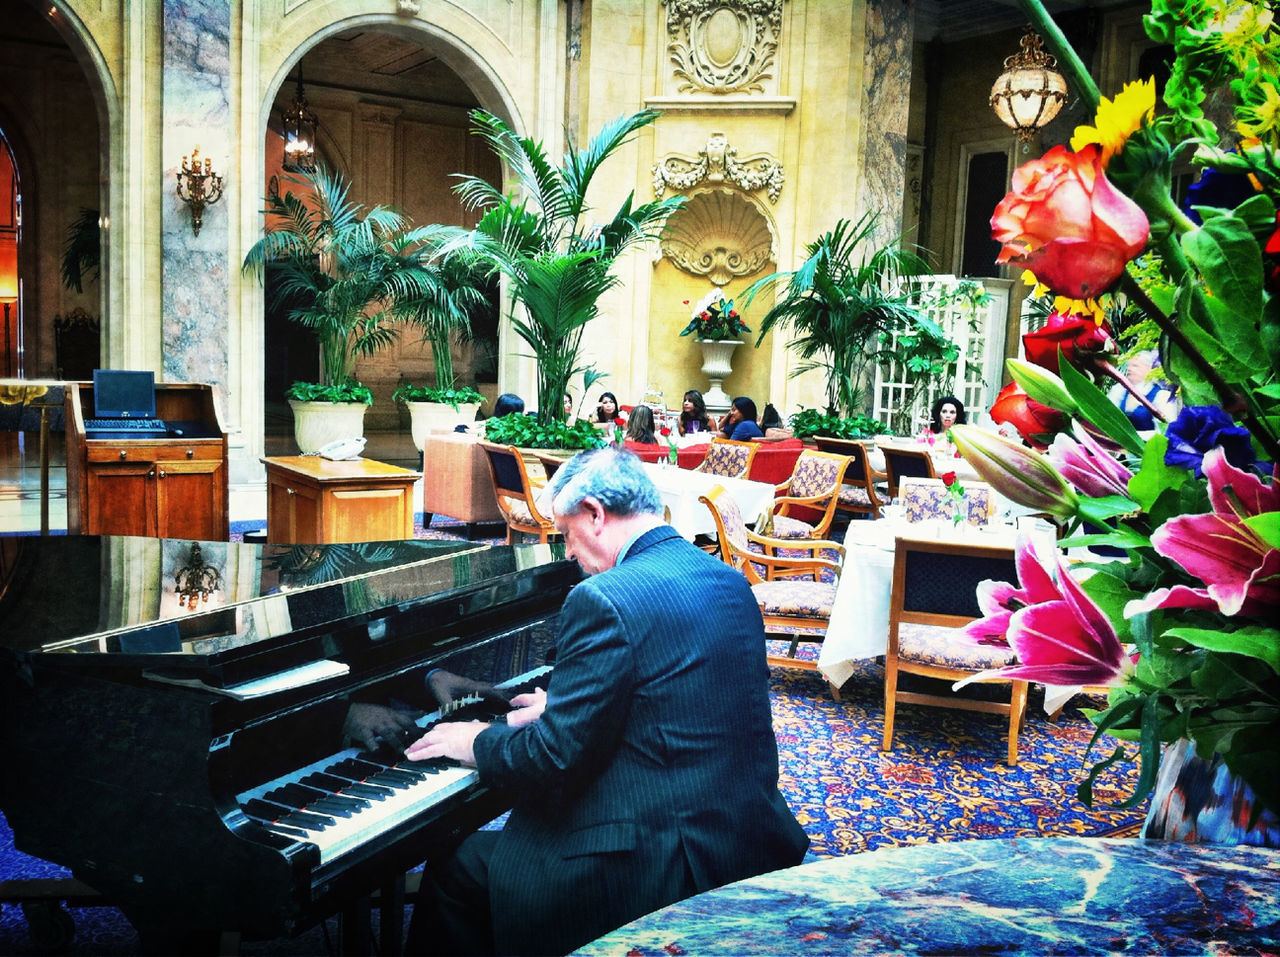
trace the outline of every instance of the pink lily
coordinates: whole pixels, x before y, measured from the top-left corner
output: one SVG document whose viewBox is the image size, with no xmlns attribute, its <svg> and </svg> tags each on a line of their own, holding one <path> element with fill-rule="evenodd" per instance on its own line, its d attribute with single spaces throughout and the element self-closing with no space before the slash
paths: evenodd
<svg viewBox="0 0 1280 957">
<path fill-rule="evenodd" d="M 1128 496 L 1128 481 L 1133 477 L 1133 473 L 1104 448 L 1080 423 L 1076 422 L 1073 428 L 1075 438 L 1059 432 L 1048 450 L 1049 459 L 1063 477 L 1084 494 L 1096 497 L 1115 495 Z"/>
<path fill-rule="evenodd" d="M 1016 553 L 1023 595 L 1037 600 L 1008 614 L 1006 640 L 1017 657 L 1017 663 L 981 672 L 954 684 L 955 689 L 974 681 L 995 677 L 1027 680 L 1057 687 L 1120 684 L 1132 665 L 1108 617 L 1072 578 L 1061 556 L 1055 556 L 1056 583 L 1036 560 L 1029 540 L 1019 540 Z M 993 586 L 988 597 L 1017 592 L 1007 592 Z M 976 623 L 965 628 L 967 633 L 981 632 Z M 998 616 L 990 616 L 982 621 L 997 625 Z M 978 601 L 984 601 L 981 588 Z"/>
<path fill-rule="evenodd" d="M 1061 598 L 1054 580 L 1038 559 L 1033 543 L 1028 536 L 1019 536 L 1015 551 L 1015 565 L 1020 587 L 1007 582 L 988 580 L 981 582 L 976 591 L 977 602 L 985 617 L 976 620 L 962 627 L 963 635 L 976 643 L 997 646 L 1006 645 L 1010 618 L 1014 612 L 1028 606 Z"/>
<path fill-rule="evenodd" d="M 1272 616 L 1280 602 L 1280 550 L 1268 545 L 1243 519 L 1268 512 L 1280 511 L 1280 466 L 1270 485 L 1228 463 L 1223 449 L 1219 446 L 1203 457 L 1203 471 L 1208 480 L 1212 513 L 1172 517 L 1151 536 L 1152 545 L 1159 554 L 1178 563 L 1184 570 L 1206 583 L 1205 589 L 1181 585 L 1158 590 L 1126 605 L 1125 616 L 1154 609 L 1176 607 L 1210 609 L 1228 615 Z"/>
</svg>

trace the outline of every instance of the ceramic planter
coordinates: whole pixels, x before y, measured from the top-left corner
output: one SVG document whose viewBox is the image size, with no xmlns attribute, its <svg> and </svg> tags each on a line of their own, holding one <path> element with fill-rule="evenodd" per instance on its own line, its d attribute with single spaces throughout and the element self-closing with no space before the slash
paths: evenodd
<svg viewBox="0 0 1280 957">
<path fill-rule="evenodd" d="M 295 440 L 302 454 L 312 454 L 331 442 L 364 437 L 364 416 L 369 406 L 361 402 L 315 402 L 290 399 L 288 403 L 293 411 Z"/>
</svg>

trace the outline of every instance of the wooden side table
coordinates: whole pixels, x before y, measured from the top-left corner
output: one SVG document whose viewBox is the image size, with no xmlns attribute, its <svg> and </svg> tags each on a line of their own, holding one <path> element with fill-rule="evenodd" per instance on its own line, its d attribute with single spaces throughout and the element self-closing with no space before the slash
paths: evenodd
<svg viewBox="0 0 1280 957">
<path fill-rule="evenodd" d="M 367 459 L 331 461 L 318 456 L 262 457 L 267 475 L 268 542 L 284 544 L 319 544 L 412 539 L 414 511 L 413 486 L 422 473 Z"/>
</svg>

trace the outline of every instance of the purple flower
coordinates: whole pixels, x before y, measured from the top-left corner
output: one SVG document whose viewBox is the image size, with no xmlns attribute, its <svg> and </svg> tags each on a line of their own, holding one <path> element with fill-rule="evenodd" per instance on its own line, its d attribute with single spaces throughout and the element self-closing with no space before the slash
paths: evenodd
<svg viewBox="0 0 1280 957">
<path fill-rule="evenodd" d="M 1247 428 L 1236 426 L 1228 414 L 1217 406 L 1187 406 L 1182 409 L 1177 418 L 1167 429 L 1168 446 L 1165 456 L 1165 465 L 1193 470 L 1197 477 L 1202 477 L 1202 461 L 1205 455 L 1215 448 L 1221 446 L 1229 463 L 1241 469 L 1248 469 L 1256 459 Z"/>
</svg>

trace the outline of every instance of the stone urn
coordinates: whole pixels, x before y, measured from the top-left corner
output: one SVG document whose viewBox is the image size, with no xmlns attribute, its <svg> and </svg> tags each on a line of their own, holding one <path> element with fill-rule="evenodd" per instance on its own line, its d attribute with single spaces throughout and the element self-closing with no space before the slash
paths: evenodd
<svg viewBox="0 0 1280 957">
<path fill-rule="evenodd" d="M 707 409 L 728 409 L 732 398 L 724 392 L 722 386 L 723 380 L 732 373 L 731 358 L 734 349 L 741 344 L 741 340 L 733 339 L 720 340 L 698 339 L 703 355 L 703 364 L 700 371 L 710 379 L 710 386 L 703 396 Z"/>
<path fill-rule="evenodd" d="M 333 402 L 303 401 L 292 399 L 287 401 L 293 412 L 295 440 L 302 454 L 314 454 L 322 447 L 334 441 L 362 438 L 364 434 L 363 422 L 368 406 L 362 402 Z"/>
<path fill-rule="evenodd" d="M 450 403 L 422 401 L 406 401 L 405 404 L 409 411 L 412 440 L 419 451 L 423 450 L 425 437 L 431 432 L 453 432 L 458 424 L 469 425 L 475 422 L 480 403 L 460 403 L 456 410 Z"/>
</svg>

